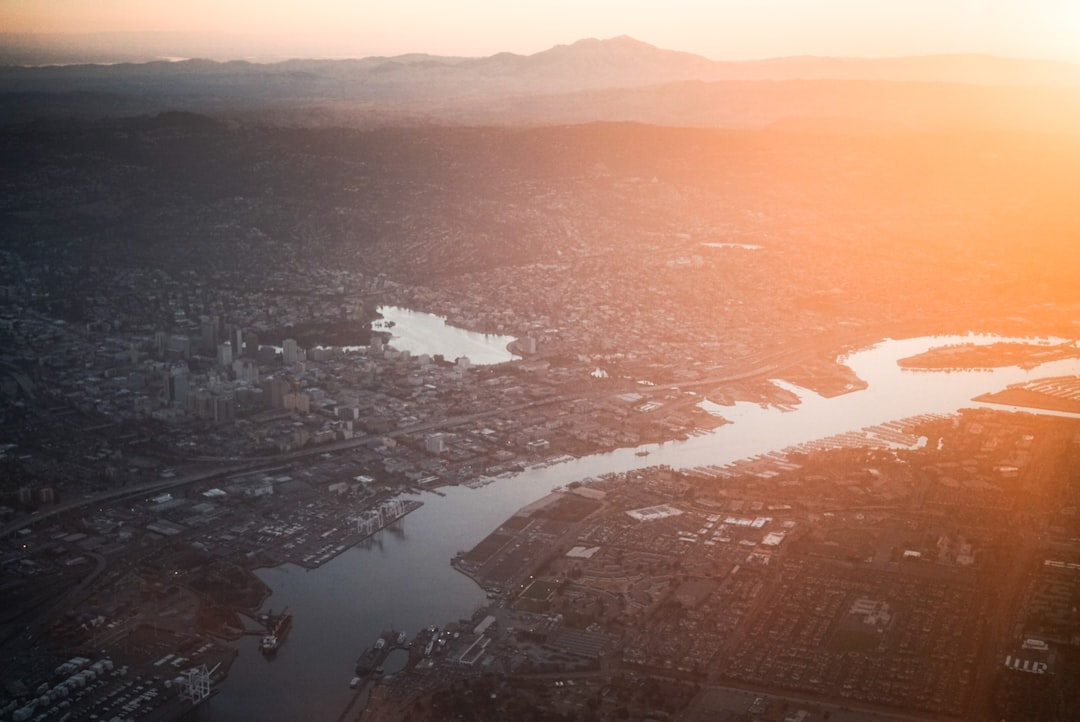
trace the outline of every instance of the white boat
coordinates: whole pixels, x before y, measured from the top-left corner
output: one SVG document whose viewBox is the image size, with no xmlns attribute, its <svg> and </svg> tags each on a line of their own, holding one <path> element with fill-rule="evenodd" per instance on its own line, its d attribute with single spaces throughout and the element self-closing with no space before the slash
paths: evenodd
<svg viewBox="0 0 1080 722">
<path fill-rule="evenodd" d="M 279 646 L 279 641 L 276 635 L 269 634 L 263 636 L 260 643 L 260 650 L 265 655 L 270 655 L 274 653 Z"/>
</svg>

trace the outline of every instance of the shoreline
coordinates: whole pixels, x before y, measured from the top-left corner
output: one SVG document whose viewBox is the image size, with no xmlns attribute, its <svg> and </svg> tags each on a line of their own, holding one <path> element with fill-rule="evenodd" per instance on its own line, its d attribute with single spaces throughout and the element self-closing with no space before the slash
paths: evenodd
<svg viewBox="0 0 1080 722">
<path fill-rule="evenodd" d="M 974 401 L 1001 406 L 1010 406 L 1036 410 L 1074 414 L 1080 414 L 1080 400 L 1059 398 L 1022 388 L 1008 388 L 998 392 L 982 394 L 973 398 Z"/>
</svg>

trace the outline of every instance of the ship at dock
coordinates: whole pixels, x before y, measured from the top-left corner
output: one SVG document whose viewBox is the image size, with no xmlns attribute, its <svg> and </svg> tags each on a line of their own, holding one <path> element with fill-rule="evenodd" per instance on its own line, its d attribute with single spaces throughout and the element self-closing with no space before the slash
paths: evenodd
<svg viewBox="0 0 1080 722">
<path fill-rule="evenodd" d="M 273 657 L 291 629 L 292 623 L 292 615 L 287 613 L 287 609 L 279 615 L 274 615 L 272 611 L 261 617 L 267 631 L 260 640 L 260 652 L 267 658 Z"/>
<path fill-rule="evenodd" d="M 377 667 L 377 657 L 366 653 L 357 660 L 355 671 L 355 675 L 358 684 L 374 674 Z"/>
<path fill-rule="evenodd" d="M 404 632 L 397 632 L 390 630 L 382 633 L 369 648 L 365 650 L 358 659 L 355 668 L 355 674 L 362 678 L 374 674 L 381 674 L 383 663 L 391 651 L 396 648 L 404 647 L 407 636 Z"/>
<path fill-rule="evenodd" d="M 355 675 L 361 678 L 372 674 L 381 664 L 385 655 L 384 651 L 385 645 L 385 641 L 380 637 L 375 644 L 364 651 L 357 660 L 355 670 Z M 380 646 L 379 642 L 384 642 Z"/>
</svg>

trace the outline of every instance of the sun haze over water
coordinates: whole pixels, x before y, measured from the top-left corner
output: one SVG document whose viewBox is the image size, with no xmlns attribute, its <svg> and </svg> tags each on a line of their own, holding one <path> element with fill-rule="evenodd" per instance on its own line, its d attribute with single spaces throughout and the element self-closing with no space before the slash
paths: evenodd
<svg viewBox="0 0 1080 722">
<path fill-rule="evenodd" d="M 878 57 L 948 53 L 976 53 L 1080 62 L 1080 4 L 1071 0 L 805 0 L 553 0 L 543 3 L 515 3 L 469 0 L 447 3 L 434 0 L 316 0 L 293 2 L 191 0 L 183 3 L 161 0 L 0 0 L 0 26 L 6 34 L 75 34 L 124 33 L 141 48 L 175 51 L 178 43 L 192 55 L 206 55 L 216 59 L 304 57 L 360 57 L 421 52 L 444 55 L 481 56 L 506 51 L 526 55 L 581 38 L 629 35 L 660 46 L 695 53 L 720 61 L 799 55 Z M 0 35 L 0 46 L 14 36 Z"/>
</svg>

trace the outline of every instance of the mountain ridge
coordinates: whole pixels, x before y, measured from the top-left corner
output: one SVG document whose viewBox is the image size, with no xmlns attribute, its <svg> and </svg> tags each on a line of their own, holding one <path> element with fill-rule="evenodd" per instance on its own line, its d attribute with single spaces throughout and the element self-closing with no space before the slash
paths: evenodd
<svg viewBox="0 0 1080 722">
<path fill-rule="evenodd" d="M 296 59 L 267 64 L 238 60 L 223 62 L 203 59 L 40 67 L 0 66 L 0 123 L 21 123 L 49 117 L 114 117 L 182 110 L 294 125 L 381 125 L 399 123 L 531 124 L 618 121 L 709 127 L 821 127 L 829 117 L 848 127 L 919 130 L 962 127 L 1064 132 L 1080 127 L 1080 66 L 1052 61 L 1019 60 L 982 55 L 943 55 L 877 59 L 801 57 L 751 61 L 714 61 L 695 54 L 659 48 L 627 36 L 605 39 L 588 38 L 529 55 L 502 53 L 479 58 L 445 57 L 421 53 L 340 60 Z"/>
<path fill-rule="evenodd" d="M 1053 60 L 1018 58 L 976 53 L 912 55 L 876 58 L 803 55 L 746 60 L 715 60 L 690 52 L 662 48 L 626 35 L 603 39 L 585 38 L 526 55 L 506 51 L 484 56 L 455 56 L 416 52 L 391 56 L 379 55 L 335 58 L 293 57 L 264 61 L 245 59 L 217 59 L 205 57 L 154 57 L 136 60 L 119 55 L 117 60 L 105 62 L 16 63 L 21 39 L 24 46 L 28 34 L 0 33 L 0 68 L 80 67 L 157 64 L 184 67 L 191 63 L 256 67 L 268 70 L 300 64 L 324 67 L 335 65 L 373 68 L 388 63 L 403 67 L 453 67 L 535 69 L 566 63 L 602 62 L 607 64 L 622 63 L 622 67 L 652 65 L 684 79 L 721 80 L 806 79 L 817 78 L 850 79 L 855 78 L 929 80 L 982 83 L 1080 85 L 1080 64 Z M 649 84 L 640 80 L 631 84 Z"/>
</svg>

